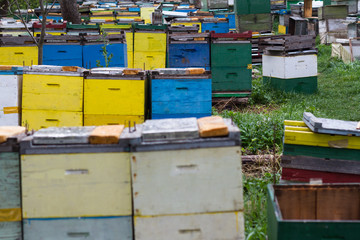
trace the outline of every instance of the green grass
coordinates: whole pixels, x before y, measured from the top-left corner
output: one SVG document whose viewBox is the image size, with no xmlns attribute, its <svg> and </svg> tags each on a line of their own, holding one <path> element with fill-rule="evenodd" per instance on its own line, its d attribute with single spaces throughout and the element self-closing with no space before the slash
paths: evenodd
<svg viewBox="0 0 360 240">
<path fill-rule="evenodd" d="M 253 84 L 252 95 L 247 105 L 234 111 L 227 110 L 214 113 L 226 117 L 230 117 L 240 127 L 243 154 L 257 154 L 270 151 L 275 148 L 278 154 L 282 152 L 283 124 L 284 120 L 302 120 L 304 110 L 310 112 L 319 117 L 355 121 L 360 121 L 360 62 L 356 62 L 349 64 L 345 64 L 340 60 L 331 58 L 331 46 L 318 45 L 318 66 L 318 92 L 312 95 L 295 93 L 286 93 L 274 90 L 262 83 L 262 78 L 254 79 Z M 272 174 L 267 173 L 262 177 L 258 178 L 250 177 L 244 178 L 245 229 L 247 239 L 266 239 L 266 185 L 273 181 Z M 278 180 L 280 173 L 276 173 Z"/>
</svg>

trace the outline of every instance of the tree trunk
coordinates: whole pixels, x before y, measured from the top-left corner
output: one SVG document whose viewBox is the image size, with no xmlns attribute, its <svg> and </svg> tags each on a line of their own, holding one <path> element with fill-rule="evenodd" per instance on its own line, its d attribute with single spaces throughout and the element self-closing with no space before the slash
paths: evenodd
<svg viewBox="0 0 360 240">
<path fill-rule="evenodd" d="M 75 0 L 59 0 L 63 19 L 65 21 L 66 21 L 70 22 L 74 24 L 80 24 L 81 22 L 81 18 L 78 10 L 77 1 Z"/>
<path fill-rule="evenodd" d="M 0 0 L 0 17 L 7 17 L 8 13 L 8 0 Z"/>
</svg>

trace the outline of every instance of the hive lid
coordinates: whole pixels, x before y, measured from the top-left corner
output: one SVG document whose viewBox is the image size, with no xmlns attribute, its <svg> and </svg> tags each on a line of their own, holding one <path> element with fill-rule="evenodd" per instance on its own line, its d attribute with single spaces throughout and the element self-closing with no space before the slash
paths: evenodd
<svg viewBox="0 0 360 240">
<path fill-rule="evenodd" d="M 91 133 L 95 127 L 93 126 L 88 126 L 86 127 L 52 127 L 41 129 L 35 133 L 34 132 L 33 139 L 33 144 L 45 145 L 54 144 L 84 144 L 89 143 L 89 137 Z"/>
<path fill-rule="evenodd" d="M 306 112 L 304 112 L 303 116 L 303 120 L 308 127 L 314 132 L 329 134 L 343 135 L 346 136 L 351 135 L 356 136 L 360 136 L 360 129 L 357 129 L 358 123 L 359 122 L 353 121 L 347 121 L 331 119 L 323 118 L 319 118 L 315 117 L 312 113 Z"/>
<path fill-rule="evenodd" d="M 196 118 L 183 118 L 181 119 L 169 119 L 151 120 L 147 120 L 143 125 L 142 135 L 143 141 L 148 141 L 171 140 L 192 139 L 199 138 L 199 131 Z"/>
</svg>

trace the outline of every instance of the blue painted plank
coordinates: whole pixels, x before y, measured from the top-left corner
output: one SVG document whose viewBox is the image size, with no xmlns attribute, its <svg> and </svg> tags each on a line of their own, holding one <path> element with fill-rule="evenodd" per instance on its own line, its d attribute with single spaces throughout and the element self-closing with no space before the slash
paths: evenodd
<svg viewBox="0 0 360 240">
<path fill-rule="evenodd" d="M 211 114 L 153 114 L 152 119 L 158 119 L 175 118 L 186 118 L 193 117 L 200 118 L 204 117 L 211 116 Z"/>
<path fill-rule="evenodd" d="M 202 25 L 201 29 L 202 32 L 209 31 L 213 31 L 217 33 L 228 33 L 229 31 L 229 22 L 203 22 Z"/>
<path fill-rule="evenodd" d="M 152 102 L 161 102 L 176 101 L 184 103 L 186 102 L 207 101 L 211 101 L 211 91 L 212 93 L 211 84 L 211 79 L 151 79 L 151 96 Z"/>
<path fill-rule="evenodd" d="M 48 65 L 69 66 L 82 66 L 82 46 L 80 45 L 44 45 L 43 50 L 43 64 Z"/>
<path fill-rule="evenodd" d="M 3 240 L 21 240 L 22 238 L 22 226 L 21 228 L 22 223 L 20 222 L 0 222 L 0 239 Z"/>
<path fill-rule="evenodd" d="M 19 158 L 19 154 L 15 152 L 4 152 L 0 154 L 0 209 L 20 208 L 20 187 Z"/>
<path fill-rule="evenodd" d="M 184 102 L 180 102 L 176 101 L 168 102 L 152 102 L 152 115 L 157 114 L 211 114 L 212 107 L 212 103 L 211 100 L 210 101 L 206 101 Z"/>
<path fill-rule="evenodd" d="M 195 67 L 210 68 L 210 45 L 205 43 L 198 44 L 194 43 L 182 43 L 180 44 L 169 44 L 168 55 L 168 67 L 172 68 L 187 67 Z"/>
<path fill-rule="evenodd" d="M 97 66 L 97 60 L 100 60 L 100 65 L 105 67 L 105 60 L 103 55 L 103 51 L 102 47 L 105 45 L 101 44 L 95 44 L 93 45 L 84 45 L 83 48 L 83 67 L 90 68 L 98 67 Z M 117 44 L 111 44 L 106 47 L 108 54 L 108 55 L 113 54 L 113 56 L 110 61 L 109 66 L 110 67 L 126 67 L 127 65 L 127 48 L 126 44 L 119 43 Z"/>
<path fill-rule="evenodd" d="M 69 219 L 45 220 L 38 220 L 26 219 L 23 221 L 24 233 L 24 239 L 29 240 L 54 240 L 79 239 L 100 240 L 98 239 L 107 240 L 111 240 L 115 239 L 124 240 L 133 240 L 132 217 L 130 216 L 122 216 L 124 217 L 104 218 L 91 218 Z"/>
</svg>

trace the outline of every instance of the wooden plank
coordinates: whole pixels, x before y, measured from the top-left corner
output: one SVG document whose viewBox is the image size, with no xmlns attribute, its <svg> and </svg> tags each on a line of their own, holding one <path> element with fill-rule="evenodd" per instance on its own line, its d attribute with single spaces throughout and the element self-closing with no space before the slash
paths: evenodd
<svg viewBox="0 0 360 240">
<path fill-rule="evenodd" d="M 319 171 L 308 170 L 300 169 L 286 168 L 282 168 L 282 178 L 283 180 L 287 180 L 301 182 L 309 182 L 311 178 L 312 179 L 322 179 L 323 183 L 359 183 L 360 181 L 360 175 L 350 174 L 334 173 Z"/>
<path fill-rule="evenodd" d="M 312 17 L 312 0 L 304 0 L 304 16 L 305 18 L 309 18 Z"/>
<path fill-rule="evenodd" d="M 228 213 L 198 214 L 193 214 L 169 216 L 138 217 L 135 217 L 134 222 L 136 239 L 141 240 L 155 239 L 158 240 L 185 240 L 204 239 L 208 240 L 231 239 L 244 240 L 244 223 L 243 212 L 226 212 Z"/>
<path fill-rule="evenodd" d="M 199 128 L 199 131 L 200 137 L 210 137 L 223 136 L 227 136 L 229 132 L 227 127 L 223 120 L 223 118 L 219 116 L 213 116 L 209 117 L 201 118 L 197 120 Z"/>
<path fill-rule="evenodd" d="M 295 156 L 283 155 L 281 159 L 281 166 L 283 167 L 290 168 L 303 169 L 320 171 L 351 174 L 356 174 L 360 175 L 360 161 L 352 161 L 336 159 L 320 158 L 308 156 Z"/>
<path fill-rule="evenodd" d="M 315 214 L 316 210 L 316 189 L 289 189 L 279 189 L 275 190 L 276 197 L 282 214 L 282 218 L 287 220 L 300 219 L 317 219 Z"/>
<path fill-rule="evenodd" d="M 21 207 L 20 202 L 21 197 L 20 196 L 20 175 L 19 158 L 19 154 L 15 152 L 11 153 L 12 152 L 5 152 L 0 154 L 0 187 L 1 185 L 0 192 L 0 209 L 13 209 Z M 0 217 L 1 222 L 2 217 Z"/>
<path fill-rule="evenodd" d="M 333 220 L 337 221 L 352 220 L 360 221 L 360 190 L 357 186 L 349 187 L 327 188 L 321 188 L 317 189 L 317 199 L 316 216 L 318 220 Z"/>
<path fill-rule="evenodd" d="M 21 155 L 22 169 L 22 192 L 23 218 L 45 218 L 68 217 L 105 216 L 118 216 L 131 215 L 132 213 L 130 166 L 129 153 L 93 153 L 89 154 L 57 154 Z"/>
<path fill-rule="evenodd" d="M 204 213 L 212 212 L 239 211 L 243 210 L 242 183 L 241 162 L 240 151 L 239 147 L 217 147 L 213 148 L 206 148 L 183 150 L 155 151 L 149 152 L 139 152 L 133 153 L 131 159 L 133 189 L 134 209 L 135 216 L 149 216 L 171 214 Z"/>
<path fill-rule="evenodd" d="M 22 223 L 21 221 L 15 222 L 1 222 L 0 220 L 0 239 L 9 240 L 18 240 L 22 239 Z"/>
<path fill-rule="evenodd" d="M 89 138 L 90 144 L 116 144 L 120 141 L 119 140 L 121 134 L 124 129 L 124 125 L 111 125 L 107 126 L 99 126 L 94 129 L 91 133 Z"/>
<path fill-rule="evenodd" d="M 15 126 L 0 126 L 0 143 L 6 142 L 9 137 L 12 137 L 20 134 L 25 133 L 26 129 L 25 127 Z"/>
</svg>

